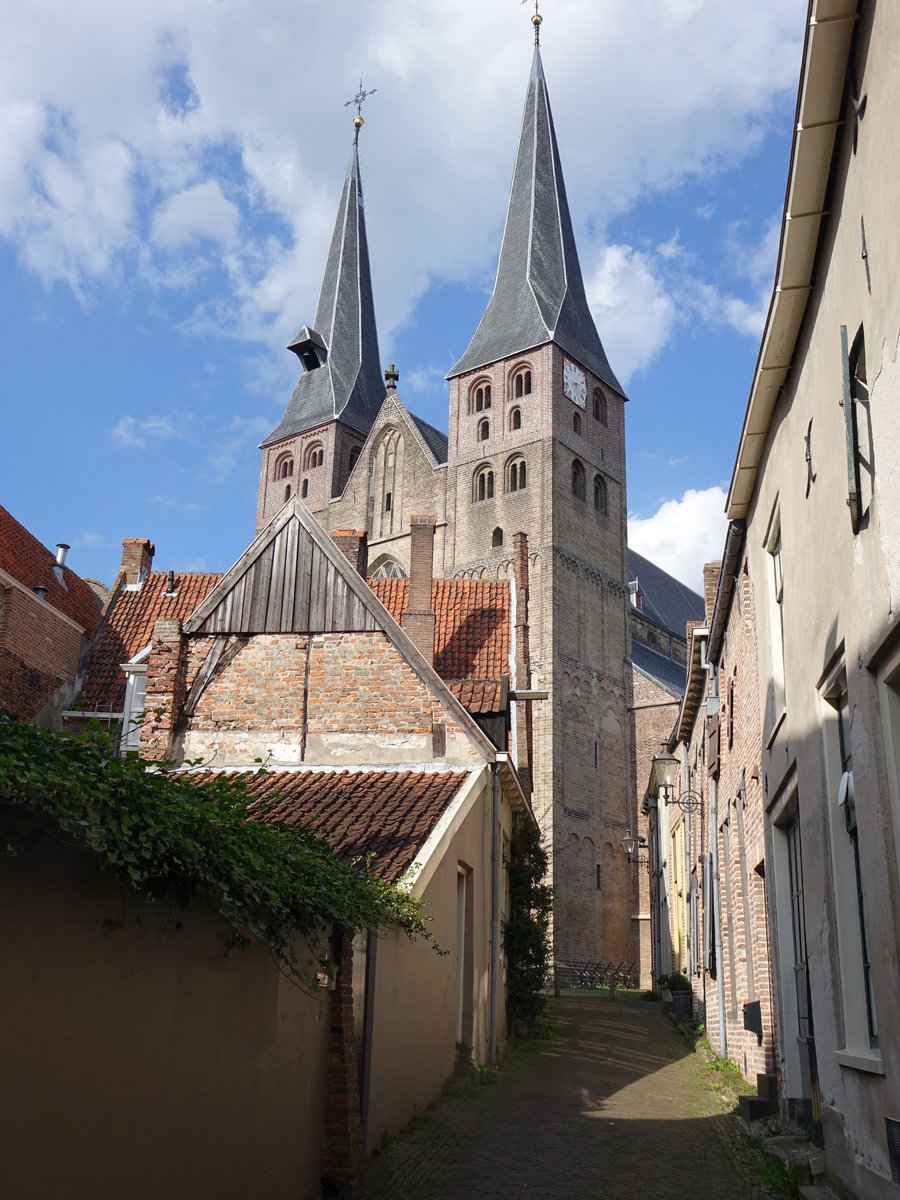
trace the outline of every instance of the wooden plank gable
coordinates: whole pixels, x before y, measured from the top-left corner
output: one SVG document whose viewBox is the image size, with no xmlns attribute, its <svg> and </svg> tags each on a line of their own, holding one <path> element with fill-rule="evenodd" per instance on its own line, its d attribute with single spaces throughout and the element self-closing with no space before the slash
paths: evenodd
<svg viewBox="0 0 900 1200">
<path fill-rule="evenodd" d="M 372 631 L 379 627 L 374 614 L 361 597 L 366 582 L 357 578 L 339 550 L 322 531 L 314 531 L 309 514 L 301 513 L 299 500 L 288 504 L 257 538 L 184 625 L 185 632 L 206 634 L 306 632 L 310 633 Z"/>
</svg>

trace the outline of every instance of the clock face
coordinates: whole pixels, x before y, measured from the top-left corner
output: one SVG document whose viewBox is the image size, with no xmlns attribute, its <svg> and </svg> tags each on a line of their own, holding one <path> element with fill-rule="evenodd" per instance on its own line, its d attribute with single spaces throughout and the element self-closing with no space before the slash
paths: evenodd
<svg viewBox="0 0 900 1200">
<path fill-rule="evenodd" d="M 563 376 L 564 391 L 565 395 L 580 407 L 584 408 L 586 400 L 586 382 L 584 373 L 574 362 L 566 361 L 564 365 Z"/>
</svg>

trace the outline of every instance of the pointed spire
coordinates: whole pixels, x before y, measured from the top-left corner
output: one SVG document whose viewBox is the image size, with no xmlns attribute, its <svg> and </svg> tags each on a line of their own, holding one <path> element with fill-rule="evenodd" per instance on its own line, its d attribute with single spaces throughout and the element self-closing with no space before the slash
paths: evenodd
<svg viewBox="0 0 900 1200">
<path fill-rule="evenodd" d="M 611 370 L 587 303 L 574 237 L 537 37 L 535 46 L 494 291 L 467 351 L 448 374 L 449 378 L 552 341 L 559 345 L 588 370 L 624 396 L 624 391 Z"/>
<path fill-rule="evenodd" d="M 299 379 L 281 422 L 262 443 L 262 447 L 318 424 L 338 418 L 364 434 L 368 432 L 387 394 L 381 376 L 358 156 L 358 135 L 362 119 L 358 111 L 354 123 L 354 140 L 318 302 L 313 329 L 303 328 L 289 345 L 306 367 Z"/>
</svg>

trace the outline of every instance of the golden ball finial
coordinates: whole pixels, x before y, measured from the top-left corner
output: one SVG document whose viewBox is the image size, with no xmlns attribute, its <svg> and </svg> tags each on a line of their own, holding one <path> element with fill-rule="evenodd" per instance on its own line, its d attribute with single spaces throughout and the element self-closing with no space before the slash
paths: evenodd
<svg viewBox="0 0 900 1200">
<path fill-rule="evenodd" d="M 531 19 L 533 25 L 538 26 L 542 23 L 543 18 L 539 13 L 535 13 Z"/>
<path fill-rule="evenodd" d="M 364 125 L 364 120 L 360 113 L 353 117 L 353 125 L 357 130 Z"/>
</svg>

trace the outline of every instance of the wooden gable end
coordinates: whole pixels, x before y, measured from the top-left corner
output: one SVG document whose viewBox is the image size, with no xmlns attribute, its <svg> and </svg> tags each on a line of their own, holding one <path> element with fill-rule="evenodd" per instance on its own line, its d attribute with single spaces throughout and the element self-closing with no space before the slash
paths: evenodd
<svg viewBox="0 0 900 1200">
<path fill-rule="evenodd" d="M 309 633 L 370 631 L 378 628 L 375 617 L 359 593 L 367 586 L 360 578 L 357 582 L 344 558 L 323 532 L 316 536 L 307 522 L 299 518 L 299 500 L 284 509 L 247 550 L 184 625 L 185 633 L 202 634 Z"/>
</svg>

